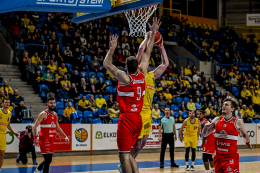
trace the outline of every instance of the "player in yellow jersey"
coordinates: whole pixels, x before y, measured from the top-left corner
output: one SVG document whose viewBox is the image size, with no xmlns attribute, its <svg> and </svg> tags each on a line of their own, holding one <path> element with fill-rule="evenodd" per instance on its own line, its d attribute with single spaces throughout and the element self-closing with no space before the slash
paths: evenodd
<svg viewBox="0 0 260 173">
<path fill-rule="evenodd" d="M 12 114 L 9 110 L 8 112 L 8 108 L 10 105 L 10 99 L 6 98 L 4 98 L 2 102 L 2 109 L 0 109 L 0 142 L 0 172 L 3 164 L 4 156 L 6 148 L 6 128 L 7 128 L 17 137 L 18 137 L 18 133 L 15 132 L 10 125 L 10 122 Z"/>
<path fill-rule="evenodd" d="M 149 45 L 149 31 L 146 35 L 145 39 L 140 46 L 138 51 L 137 58 L 138 61 L 140 65 L 139 64 L 139 69 L 141 69 L 143 74 L 145 75 L 145 82 L 146 86 L 145 90 L 144 101 L 141 113 L 140 112 L 142 119 L 143 126 L 139 138 L 131 151 L 131 155 L 132 155 L 134 159 L 145 145 L 147 140 L 150 133 L 151 127 L 152 118 L 151 115 L 152 104 L 155 90 L 155 80 L 161 76 L 169 65 L 169 63 L 167 55 L 163 45 L 163 39 L 161 44 L 157 46 L 161 49 L 161 51 L 163 60 L 161 65 L 157 67 L 154 71 L 148 72 L 147 71 L 149 64 L 150 55 L 146 54 L 147 53 L 143 51 L 146 49 L 146 45 Z"/>
<path fill-rule="evenodd" d="M 184 142 L 186 151 L 185 155 L 186 167 L 186 171 L 194 171 L 194 164 L 196 156 L 196 152 L 197 144 L 199 138 L 200 132 L 200 121 L 196 118 L 195 117 L 195 112 L 193 111 L 189 111 L 189 118 L 185 119 L 185 120 L 182 125 L 180 131 L 180 139 L 181 143 L 183 141 L 183 137 L 182 136 L 184 127 L 186 127 L 184 133 Z M 191 166 L 189 169 L 188 160 L 189 162 L 189 157 L 190 147 L 192 148 L 192 161 Z"/>
</svg>

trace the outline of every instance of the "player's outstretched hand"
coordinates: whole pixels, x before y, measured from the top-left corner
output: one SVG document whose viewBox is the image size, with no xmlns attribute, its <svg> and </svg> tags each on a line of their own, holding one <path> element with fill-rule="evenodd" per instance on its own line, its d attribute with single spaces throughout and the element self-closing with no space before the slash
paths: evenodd
<svg viewBox="0 0 260 173">
<path fill-rule="evenodd" d="M 110 48 L 115 49 L 116 49 L 117 45 L 117 41 L 119 36 L 115 35 L 111 35 L 113 36 L 110 36 Z"/>
<path fill-rule="evenodd" d="M 18 138 L 19 138 L 19 134 L 15 132 L 14 135 Z"/>
<path fill-rule="evenodd" d="M 183 142 L 183 138 L 180 134 L 180 142 Z"/>
<path fill-rule="evenodd" d="M 34 139 L 34 145 L 37 147 L 39 147 L 39 143 L 38 139 Z"/>
<path fill-rule="evenodd" d="M 251 142 L 246 142 L 246 146 L 251 149 L 252 149 L 252 147 L 250 143 Z"/>
<path fill-rule="evenodd" d="M 158 31 L 161 24 L 159 17 L 158 20 L 156 16 L 155 19 L 153 16 L 153 25 L 152 26 L 148 23 L 147 23 L 152 32 L 157 33 L 157 31 Z"/>
<path fill-rule="evenodd" d="M 160 44 L 156 46 L 159 47 L 161 49 L 164 47 L 163 42 L 163 38 L 161 38 L 162 40 Z"/>
<path fill-rule="evenodd" d="M 65 140 L 69 145 L 69 139 L 66 135 Z"/>
</svg>

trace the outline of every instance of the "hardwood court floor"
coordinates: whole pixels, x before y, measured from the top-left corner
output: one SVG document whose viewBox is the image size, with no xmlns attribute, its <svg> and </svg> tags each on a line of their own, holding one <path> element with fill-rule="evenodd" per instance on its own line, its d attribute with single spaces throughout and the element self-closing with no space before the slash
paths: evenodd
<svg viewBox="0 0 260 173">
<path fill-rule="evenodd" d="M 83 173 L 88 172 L 97 172 L 118 173 L 117 169 L 118 161 L 118 155 L 95 155 L 93 156 L 72 156 L 58 157 L 54 157 L 51 166 L 51 173 L 55 173 L 72 172 L 74 173 L 79 172 Z M 153 173 L 157 172 L 164 173 L 177 172 L 175 173 L 187 172 L 183 169 L 185 169 L 184 152 L 175 152 L 175 159 L 177 163 L 182 166 L 179 168 L 170 168 L 169 153 L 167 152 L 165 156 L 165 168 L 163 169 L 158 168 L 159 166 L 159 161 L 160 153 L 142 153 L 138 155 L 137 160 L 139 167 L 141 173 Z M 260 149 L 255 149 L 251 150 L 245 149 L 243 150 L 239 150 L 240 158 L 240 172 L 255 173 L 260 172 Z M 5 159 L 4 162 L 3 168 L 0 173 L 33 173 L 36 168 L 32 164 L 31 159 L 28 159 L 29 164 L 25 165 L 21 164 L 17 164 L 14 159 Z M 201 158 L 202 152 L 196 152 L 195 170 L 194 173 L 198 173 L 205 172 L 202 162 Z M 37 158 L 38 164 L 44 159 L 41 157 Z"/>
</svg>

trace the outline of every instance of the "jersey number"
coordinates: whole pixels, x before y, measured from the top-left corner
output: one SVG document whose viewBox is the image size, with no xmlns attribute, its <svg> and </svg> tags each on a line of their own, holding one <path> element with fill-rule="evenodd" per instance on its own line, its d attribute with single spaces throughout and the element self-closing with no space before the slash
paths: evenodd
<svg viewBox="0 0 260 173">
<path fill-rule="evenodd" d="M 137 87 L 137 93 L 138 95 L 137 100 L 138 102 L 141 98 L 142 94 L 141 87 Z"/>
</svg>

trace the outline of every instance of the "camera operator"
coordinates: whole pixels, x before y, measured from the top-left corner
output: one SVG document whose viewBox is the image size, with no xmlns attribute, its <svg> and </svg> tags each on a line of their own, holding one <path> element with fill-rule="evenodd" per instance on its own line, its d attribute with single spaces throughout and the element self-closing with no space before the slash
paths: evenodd
<svg viewBox="0 0 260 173">
<path fill-rule="evenodd" d="M 35 149 L 33 136 L 32 131 L 32 127 L 31 125 L 27 125 L 25 131 L 21 131 L 20 133 L 19 148 L 19 154 L 20 154 L 16 160 L 17 163 L 21 162 L 20 161 L 24 164 L 26 164 L 28 161 L 27 157 L 27 153 L 31 152 L 32 153 L 32 157 L 33 163 L 34 165 L 38 165 L 37 161 L 36 160 L 36 154 Z"/>
</svg>

